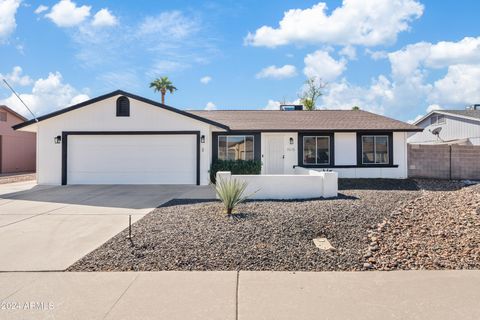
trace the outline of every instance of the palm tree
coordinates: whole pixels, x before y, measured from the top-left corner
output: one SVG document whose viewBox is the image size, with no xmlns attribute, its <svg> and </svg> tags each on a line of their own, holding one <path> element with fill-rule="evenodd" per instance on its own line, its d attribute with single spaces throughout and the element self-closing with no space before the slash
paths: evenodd
<svg viewBox="0 0 480 320">
<path fill-rule="evenodd" d="M 156 92 L 160 92 L 161 94 L 162 100 L 162 104 L 165 104 L 165 96 L 167 91 L 169 91 L 172 95 L 177 89 L 172 83 L 169 79 L 169 78 L 165 76 L 166 77 L 161 77 L 156 79 L 150 83 L 150 88 L 154 88 L 155 93 Z"/>
</svg>

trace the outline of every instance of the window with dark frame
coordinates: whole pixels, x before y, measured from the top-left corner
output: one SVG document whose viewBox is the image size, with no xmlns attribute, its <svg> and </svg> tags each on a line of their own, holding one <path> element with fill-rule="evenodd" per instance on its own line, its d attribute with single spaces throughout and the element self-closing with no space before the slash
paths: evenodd
<svg viewBox="0 0 480 320">
<path fill-rule="evenodd" d="M 218 138 L 218 160 L 254 160 L 254 137 L 251 135 L 219 135 Z"/>
<path fill-rule="evenodd" d="M 444 115 L 433 115 L 431 118 L 431 125 L 439 125 L 447 123 Z"/>
<path fill-rule="evenodd" d="M 303 165 L 330 165 L 330 136 L 303 136 Z"/>
<path fill-rule="evenodd" d="M 128 98 L 124 96 L 122 96 L 118 98 L 116 104 L 116 116 L 119 117 L 129 117 L 130 115 L 130 103 Z"/>
<path fill-rule="evenodd" d="M 362 164 L 389 164 L 389 137 L 386 135 L 365 135 L 361 137 L 362 147 Z"/>
<path fill-rule="evenodd" d="M 0 112 L 0 121 L 5 122 L 7 121 L 7 112 Z"/>
</svg>

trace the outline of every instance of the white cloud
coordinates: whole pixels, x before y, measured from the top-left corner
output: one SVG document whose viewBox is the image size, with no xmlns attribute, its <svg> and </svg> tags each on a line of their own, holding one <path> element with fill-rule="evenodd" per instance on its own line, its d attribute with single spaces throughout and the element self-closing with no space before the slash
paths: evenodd
<svg viewBox="0 0 480 320">
<path fill-rule="evenodd" d="M 114 26 L 118 24 L 118 20 L 117 19 L 108 9 L 105 8 L 100 10 L 95 14 L 93 19 L 92 24 L 95 27 L 103 27 Z"/>
<path fill-rule="evenodd" d="M 304 74 L 308 77 L 315 77 L 320 78 L 325 81 L 333 81 L 345 71 L 347 62 L 343 59 L 339 61 L 333 59 L 327 51 L 322 50 L 319 50 L 307 55 L 304 59 L 305 66 L 304 70 Z"/>
<path fill-rule="evenodd" d="M 212 77 L 208 76 L 203 76 L 205 77 L 200 78 L 200 82 L 203 84 L 208 84 L 210 81 L 211 83 Z"/>
<path fill-rule="evenodd" d="M 12 85 L 28 86 L 28 85 L 32 84 L 33 80 L 27 75 L 22 75 L 22 68 L 19 66 L 15 66 L 10 74 L 0 74 L 0 79 L 5 79 Z"/>
<path fill-rule="evenodd" d="M 429 113 L 435 110 L 439 110 L 443 109 L 440 105 L 436 104 L 432 104 L 428 106 L 426 110 L 427 113 Z"/>
<path fill-rule="evenodd" d="M 367 48 L 365 51 L 365 53 L 369 55 L 372 59 L 376 61 L 379 60 L 388 58 L 388 52 L 387 52 L 383 50 L 379 50 L 377 51 L 371 50 Z"/>
<path fill-rule="evenodd" d="M 149 76 L 153 77 L 170 73 L 177 72 L 183 70 L 189 66 L 187 63 L 182 63 L 177 61 L 165 60 L 159 60 L 161 61 L 156 61 L 152 67 L 147 73 Z"/>
<path fill-rule="evenodd" d="M 63 82 L 62 75 L 58 72 L 53 73 L 49 73 L 48 77 L 37 79 L 34 84 L 31 93 L 20 93 L 20 96 L 30 108 L 37 116 L 51 112 L 88 99 L 88 95 L 77 90 L 70 85 Z M 29 113 L 13 94 L 8 97 L 0 100 L 0 104 L 4 104 L 27 117 L 32 117 Z"/>
<path fill-rule="evenodd" d="M 197 20 L 186 16 L 181 11 L 172 11 L 168 12 L 164 12 L 156 16 L 146 17 L 139 26 L 138 33 L 141 35 L 153 35 L 161 39 L 158 35 L 165 36 L 167 40 L 170 39 L 183 39 L 189 36 L 198 30 L 199 26 Z"/>
<path fill-rule="evenodd" d="M 281 103 L 278 101 L 274 101 L 276 100 L 269 99 L 266 106 L 263 108 L 266 110 L 279 110 L 280 106 Z"/>
<path fill-rule="evenodd" d="M 448 71 L 445 77 L 434 82 L 432 91 L 429 97 L 429 101 L 446 105 L 466 105 L 480 102 L 480 64 L 474 65 L 462 65 L 453 65 L 448 68 Z"/>
<path fill-rule="evenodd" d="M 325 89 L 324 95 L 320 99 L 319 107 L 329 109 L 350 109 L 354 106 L 358 106 L 363 110 L 371 111 L 382 114 L 385 113 L 384 105 L 390 105 L 395 96 L 391 83 L 386 77 L 382 75 L 375 79 L 369 87 L 364 87 L 353 85 L 344 79 L 339 82 L 330 83 Z"/>
<path fill-rule="evenodd" d="M 269 26 L 262 26 L 253 33 L 249 33 L 245 39 L 245 43 L 255 46 L 261 46 L 274 47 L 294 43 L 298 44 L 307 43 L 318 44 L 325 43 L 337 45 L 357 45 L 372 46 L 395 42 L 398 33 L 409 29 L 409 23 L 422 15 L 424 7 L 418 2 L 414 0 L 396 0 L 392 1 L 378 0 L 343 0 L 342 5 L 333 10 L 330 16 L 326 14 L 327 6 L 323 1 L 307 9 L 292 9 L 284 13 L 277 29 Z"/>
<path fill-rule="evenodd" d="M 77 7 L 76 3 L 75 3 L 70 0 L 61 0 L 60 2 L 56 3 L 48 14 L 46 14 L 46 17 L 50 18 L 57 26 L 62 27 L 71 27 L 76 26 L 82 23 L 90 14 L 91 6 L 87 6 L 85 5 Z"/>
<path fill-rule="evenodd" d="M 33 12 L 36 14 L 40 14 L 48 10 L 50 8 L 47 6 L 43 5 L 39 5 L 35 11 Z"/>
<path fill-rule="evenodd" d="M 5 43 L 14 31 L 16 27 L 16 20 L 15 16 L 18 8 L 20 4 L 21 0 L 0 0 L 0 44 Z"/>
<path fill-rule="evenodd" d="M 392 67 L 392 73 L 396 76 L 407 76 L 412 73 L 417 69 L 422 68 L 431 68 L 436 69 L 448 67 L 457 64 L 480 64 L 480 37 L 474 38 L 470 37 L 466 37 L 457 42 L 442 41 L 435 44 L 427 42 L 421 42 L 409 45 L 402 49 L 388 54 Z"/>
<path fill-rule="evenodd" d="M 356 48 L 350 45 L 347 45 L 339 51 L 339 54 L 345 57 L 350 60 L 355 60 L 357 59 Z"/>
<path fill-rule="evenodd" d="M 406 122 L 410 124 L 414 124 L 414 123 L 419 120 L 424 116 L 422 115 L 418 115 L 413 119 L 407 120 Z"/>
<path fill-rule="evenodd" d="M 262 78 L 283 79 L 293 77 L 297 74 L 296 69 L 296 67 L 292 65 L 285 65 L 281 67 L 276 67 L 274 64 L 263 69 L 255 75 L 258 79 Z"/>
<path fill-rule="evenodd" d="M 210 110 L 208 111 L 215 110 L 217 109 L 216 105 L 212 102 L 208 102 L 206 105 L 205 110 Z"/>
</svg>

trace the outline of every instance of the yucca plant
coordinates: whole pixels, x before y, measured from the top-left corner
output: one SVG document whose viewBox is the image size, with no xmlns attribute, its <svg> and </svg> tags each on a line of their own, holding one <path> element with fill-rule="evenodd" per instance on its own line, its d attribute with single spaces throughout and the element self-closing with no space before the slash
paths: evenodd
<svg viewBox="0 0 480 320">
<path fill-rule="evenodd" d="M 246 199 L 252 195 L 246 195 L 244 194 L 248 184 L 244 180 L 243 182 L 233 178 L 229 179 L 223 179 L 221 178 L 216 181 L 215 189 L 217 195 L 224 205 L 226 210 L 227 215 L 231 215 L 235 207 L 240 203 L 246 200 Z"/>
</svg>

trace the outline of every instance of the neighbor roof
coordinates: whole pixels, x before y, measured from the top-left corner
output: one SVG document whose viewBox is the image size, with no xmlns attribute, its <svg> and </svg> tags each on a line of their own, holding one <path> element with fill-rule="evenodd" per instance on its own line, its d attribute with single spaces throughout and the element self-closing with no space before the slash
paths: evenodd
<svg viewBox="0 0 480 320">
<path fill-rule="evenodd" d="M 439 110 L 440 112 L 467 117 L 478 119 L 480 120 L 480 110 Z"/>
<path fill-rule="evenodd" d="M 418 124 L 426 119 L 431 115 L 435 113 L 439 114 L 450 115 L 462 118 L 470 119 L 475 120 L 480 120 L 480 110 L 433 110 L 431 112 L 414 122 L 415 125 Z"/>
<path fill-rule="evenodd" d="M 14 115 L 24 121 L 28 120 L 26 119 L 28 118 L 26 118 L 13 110 L 10 108 L 4 105 L 0 105 L 0 109 L 2 109 Z"/>
<path fill-rule="evenodd" d="M 124 96 L 144 102 L 151 105 L 165 109 L 197 120 L 203 122 L 228 130 L 228 127 L 222 124 L 190 113 L 152 100 L 121 90 L 117 90 L 104 95 L 102 95 L 97 97 L 72 106 L 41 116 L 37 118 L 38 122 L 43 121 L 48 119 L 92 104 L 115 96 L 120 95 Z M 14 126 L 13 125 L 13 129 L 16 130 L 27 126 L 37 122 L 33 119 Z"/>
<path fill-rule="evenodd" d="M 238 110 L 234 111 L 216 110 L 207 111 L 203 110 L 201 111 L 190 111 L 191 113 L 223 124 L 227 126 L 232 130 L 245 131 L 288 131 L 307 130 L 350 131 L 422 131 L 423 129 L 397 120 L 365 111 L 359 110 L 326 110 L 304 111 L 282 111 L 260 110 Z"/>
</svg>

